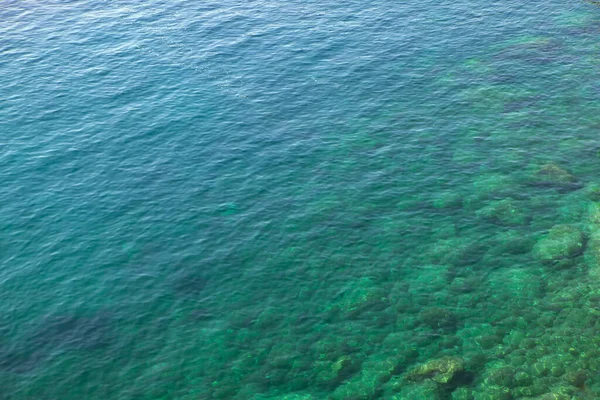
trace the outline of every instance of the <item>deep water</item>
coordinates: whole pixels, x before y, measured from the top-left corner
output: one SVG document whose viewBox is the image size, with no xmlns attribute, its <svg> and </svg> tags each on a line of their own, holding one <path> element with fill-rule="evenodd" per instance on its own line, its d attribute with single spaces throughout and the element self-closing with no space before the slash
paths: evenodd
<svg viewBox="0 0 600 400">
<path fill-rule="evenodd" d="M 600 8 L 580 1 L 390 1 L 277 1 L 187 0 L 25 1 L 5 0 L 0 15 L 0 400 L 102 399 L 369 400 L 599 399 L 600 389 Z"/>
</svg>

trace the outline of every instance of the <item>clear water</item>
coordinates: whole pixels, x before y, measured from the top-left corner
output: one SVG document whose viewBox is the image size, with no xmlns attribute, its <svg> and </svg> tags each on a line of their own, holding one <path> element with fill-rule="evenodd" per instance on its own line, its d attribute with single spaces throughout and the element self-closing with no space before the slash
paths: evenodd
<svg viewBox="0 0 600 400">
<path fill-rule="evenodd" d="M 600 399 L 600 157 L 600 9 L 579 1 L 313 1 L 6 1 L 0 12 L 0 399 L 521 399 Z"/>
</svg>

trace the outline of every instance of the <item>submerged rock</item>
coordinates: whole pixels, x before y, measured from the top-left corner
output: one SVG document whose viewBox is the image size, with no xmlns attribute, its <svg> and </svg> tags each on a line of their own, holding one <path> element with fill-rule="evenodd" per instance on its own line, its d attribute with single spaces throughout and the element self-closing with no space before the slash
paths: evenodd
<svg viewBox="0 0 600 400">
<path fill-rule="evenodd" d="M 476 201 L 502 196 L 510 193 L 514 191 L 516 186 L 514 180 L 510 176 L 502 174 L 491 173 L 491 174 L 482 175 L 474 181 L 473 186 L 474 198 L 469 199 L 468 203 L 476 203 Z"/>
<path fill-rule="evenodd" d="M 417 382 L 425 380 L 431 380 L 439 384 L 448 384 L 459 374 L 464 372 L 465 368 L 464 361 L 458 357 L 443 357 L 438 359 L 432 360 L 424 364 L 419 365 L 408 373 L 407 380 L 414 382 Z"/>
<path fill-rule="evenodd" d="M 536 259 L 546 264 L 553 263 L 566 259 L 574 257 L 582 253 L 585 243 L 585 238 L 583 232 L 573 225 L 562 224 L 556 225 L 551 229 L 546 237 L 537 242 L 533 249 L 533 254 Z"/>
<path fill-rule="evenodd" d="M 585 223 L 590 231 L 600 231 L 600 203 L 592 203 L 588 205 L 585 219 Z"/>
<path fill-rule="evenodd" d="M 101 312 L 91 316 L 63 315 L 51 315 L 34 322 L 31 331 L 23 336 L 23 342 L 7 347 L 0 347 L 0 370 L 16 373 L 30 372 L 53 355 L 65 351 L 75 350 L 82 351 L 91 351 L 103 349 L 113 343 L 115 336 L 113 328 L 113 318 L 111 314 Z"/>
<path fill-rule="evenodd" d="M 384 390 L 383 385 L 390 380 L 391 376 L 397 368 L 397 360 L 391 358 L 380 360 L 368 360 L 362 366 L 361 371 L 347 380 L 342 385 L 338 386 L 331 396 L 331 400 L 370 399 L 380 397 Z"/>
<path fill-rule="evenodd" d="M 471 390 L 466 388 L 459 388 L 452 392 L 452 400 L 473 400 L 473 395 Z"/>
<path fill-rule="evenodd" d="M 505 254 L 516 255 L 528 253 L 530 252 L 535 244 L 535 242 L 527 232 L 515 230 L 505 232 L 501 232 L 493 238 L 493 245 L 490 250 L 490 254 L 495 257 Z"/>
<path fill-rule="evenodd" d="M 464 266 L 475 264 L 481 260 L 488 249 L 486 242 L 469 240 L 464 238 L 453 238 L 455 239 L 438 240 L 427 254 L 433 264 Z"/>
<path fill-rule="evenodd" d="M 561 192 L 566 192 L 581 189 L 583 186 L 575 176 L 553 163 L 547 163 L 549 164 L 542 165 L 528 181 L 529 186 L 544 188 L 544 187 L 557 189 Z"/>
<path fill-rule="evenodd" d="M 600 278 L 600 232 L 593 234 L 587 243 L 585 252 L 584 257 L 585 262 L 587 265 L 590 276 L 596 279 Z"/>
<path fill-rule="evenodd" d="M 446 398 L 445 393 L 436 382 L 428 380 L 426 381 L 420 382 L 409 385 L 400 385 L 399 392 L 395 394 L 384 397 L 392 400 L 412 400 L 416 399 L 439 400 Z"/>
<path fill-rule="evenodd" d="M 434 208 L 439 209 L 460 208 L 463 204 L 463 200 L 462 196 L 458 193 L 450 192 L 446 192 L 439 195 L 433 200 L 433 204 Z"/>
<path fill-rule="evenodd" d="M 515 371 L 513 367 L 507 366 L 501 366 L 497 367 L 488 369 L 486 374 L 484 376 L 484 380 L 483 382 L 485 386 L 496 386 L 510 388 L 514 386 L 515 382 Z"/>
<path fill-rule="evenodd" d="M 572 183 L 577 181 L 576 177 L 565 170 L 561 168 L 557 165 L 553 163 L 542 165 L 536 174 L 540 179 L 555 183 Z"/>
<path fill-rule="evenodd" d="M 600 202 L 600 185 L 596 184 L 594 184 L 587 187 L 586 188 L 585 192 L 589 199 L 595 202 Z"/>
<path fill-rule="evenodd" d="M 510 400 L 514 398 L 511 393 L 510 389 L 505 387 L 497 386 L 491 386 L 487 387 L 484 387 L 474 393 L 474 400 Z"/>
<path fill-rule="evenodd" d="M 476 214 L 478 217 L 486 219 L 492 222 L 504 225 L 521 225 L 527 223 L 530 219 L 517 205 L 515 200 L 511 198 L 507 198 L 502 200 L 492 202 L 488 205 L 478 210 Z"/>
<path fill-rule="evenodd" d="M 338 386 L 344 380 L 359 370 L 361 362 L 354 357 L 347 355 L 339 357 L 334 363 L 322 362 L 317 363 L 317 370 L 321 369 L 317 374 L 316 381 L 318 385 L 328 387 L 330 388 Z"/>
<path fill-rule="evenodd" d="M 533 398 L 533 400 L 570 400 L 572 397 L 566 394 L 556 393 L 548 393 L 543 395 Z"/>
<path fill-rule="evenodd" d="M 433 329 L 439 329 L 448 331 L 455 330 L 458 322 L 457 316 L 450 310 L 438 307 L 432 307 L 421 311 L 419 314 L 419 321 L 423 324 Z"/>
<path fill-rule="evenodd" d="M 173 284 L 173 288 L 177 294 L 185 296 L 196 296 L 202 293 L 206 287 L 208 283 L 208 278 L 202 274 L 195 271 L 194 272 L 182 274 L 176 277 Z"/>
</svg>

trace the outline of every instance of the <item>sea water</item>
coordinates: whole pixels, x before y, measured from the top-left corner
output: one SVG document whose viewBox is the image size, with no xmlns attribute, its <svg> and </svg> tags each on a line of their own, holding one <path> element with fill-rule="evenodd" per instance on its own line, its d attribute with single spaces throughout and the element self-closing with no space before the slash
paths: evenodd
<svg viewBox="0 0 600 400">
<path fill-rule="evenodd" d="M 0 399 L 250 399 L 254 400 L 471 399 L 598 399 L 600 391 L 600 8 L 580 1 L 297 1 L 170 0 L 36 1 L 5 0 L 0 13 Z"/>
</svg>

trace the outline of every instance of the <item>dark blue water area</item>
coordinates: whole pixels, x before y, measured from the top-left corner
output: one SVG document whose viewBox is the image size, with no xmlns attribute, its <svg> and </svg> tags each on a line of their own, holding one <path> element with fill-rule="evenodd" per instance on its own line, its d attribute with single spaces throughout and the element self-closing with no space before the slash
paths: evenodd
<svg viewBox="0 0 600 400">
<path fill-rule="evenodd" d="M 594 399 L 600 396 L 598 337 L 600 278 L 600 111 L 600 9 L 586 2 L 448 2 L 208 1 L 110 1 L 4 1 L 0 16 L 0 399 L 544 399 Z"/>
</svg>

